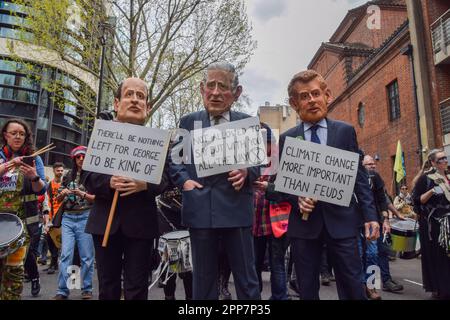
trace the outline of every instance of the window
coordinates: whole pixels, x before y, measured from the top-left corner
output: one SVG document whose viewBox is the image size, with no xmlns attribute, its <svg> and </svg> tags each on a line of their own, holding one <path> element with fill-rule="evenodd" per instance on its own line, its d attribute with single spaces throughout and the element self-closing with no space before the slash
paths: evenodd
<svg viewBox="0 0 450 320">
<path fill-rule="evenodd" d="M 36 106 L 31 105 L 26 103 L 14 102 L 10 102 L 2 101 L 0 104 L 0 114 L 14 117 L 35 119 L 36 117 Z"/>
<path fill-rule="evenodd" d="M 449 103 L 443 104 L 440 107 L 440 112 L 441 116 L 442 126 L 443 133 L 444 135 L 450 133 L 450 101 Z"/>
<path fill-rule="evenodd" d="M 38 93 L 34 92 L 27 91 L 19 89 L 0 87 L 0 99 L 15 100 L 28 103 L 37 104 L 38 100 Z"/>
<path fill-rule="evenodd" d="M 10 74 L 5 74 L 0 72 L 0 85 L 11 86 L 16 86 L 34 90 L 39 90 L 39 85 L 36 81 L 23 76 Z"/>
<path fill-rule="evenodd" d="M 65 164 L 66 168 L 72 168 L 73 164 L 73 163 L 70 157 L 63 154 L 57 153 L 51 151 L 49 154 L 49 164 L 52 164 L 56 162 L 62 162 Z"/>
<path fill-rule="evenodd" d="M 361 128 L 365 127 L 364 126 L 365 120 L 365 104 L 361 102 L 360 102 L 357 110 L 358 114 L 358 123 Z"/>
<path fill-rule="evenodd" d="M 65 129 L 62 127 L 57 126 L 53 126 L 52 131 L 52 137 L 55 138 L 72 142 L 78 144 L 82 143 L 81 142 L 81 134 L 75 132 L 70 130 Z"/>
<path fill-rule="evenodd" d="M 11 12 L 25 13 L 29 12 L 28 11 L 26 7 L 22 5 L 4 1 L 0 1 L 0 9 Z"/>
<path fill-rule="evenodd" d="M 70 128 L 80 133 L 82 124 L 82 120 L 74 118 L 74 117 L 67 114 L 65 114 L 59 110 L 54 110 L 53 118 L 53 122 L 58 125 L 65 127 Z"/>
<path fill-rule="evenodd" d="M 395 81 L 388 85 L 387 88 L 389 104 L 389 110 L 390 120 L 393 121 L 399 118 L 400 118 L 400 104 L 399 95 L 398 82 L 396 79 Z"/>
</svg>

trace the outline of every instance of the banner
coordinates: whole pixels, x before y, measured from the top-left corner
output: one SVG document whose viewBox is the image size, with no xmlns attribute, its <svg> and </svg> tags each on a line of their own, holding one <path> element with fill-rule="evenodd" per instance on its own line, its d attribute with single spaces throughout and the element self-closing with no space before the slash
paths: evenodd
<svg viewBox="0 0 450 320">
<path fill-rule="evenodd" d="M 275 190 L 281 192 L 310 198 L 342 206 L 349 206 L 354 189 L 359 162 L 359 154 L 290 137 L 286 137 L 285 143 L 275 184 Z"/>
<path fill-rule="evenodd" d="M 96 120 L 90 139 L 88 150 L 83 165 L 83 170 L 104 174 L 127 177 L 155 184 L 160 183 L 165 163 L 168 148 L 170 140 L 170 132 L 168 131 L 125 123 L 101 120 Z"/>
<path fill-rule="evenodd" d="M 237 121 L 230 122 L 206 128 L 201 128 L 191 131 L 191 138 L 194 160 L 198 177 L 205 177 L 240 169 L 256 166 L 267 163 L 267 156 L 258 116 Z"/>
<path fill-rule="evenodd" d="M 396 155 L 394 165 L 394 174 L 396 174 L 396 182 L 399 184 L 406 175 L 406 171 L 404 166 L 404 162 L 402 149 L 400 141 L 400 139 L 397 144 Z"/>
</svg>

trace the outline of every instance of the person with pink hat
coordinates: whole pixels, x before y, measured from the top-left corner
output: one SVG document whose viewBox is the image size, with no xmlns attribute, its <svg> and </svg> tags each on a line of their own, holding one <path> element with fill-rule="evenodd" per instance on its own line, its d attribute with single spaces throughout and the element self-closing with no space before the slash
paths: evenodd
<svg viewBox="0 0 450 320">
<path fill-rule="evenodd" d="M 71 280 L 69 278 L 74 270 L 75 266 L 71 266 L 73 259 L 75 246 L 78 247 L 81 263 L 81 288 L 82 292 L 81 299 L 92 299 L 92 282 L 94 270 L 94 246 L 92 235 L 85 232 L 86 225 L 92 205 L 95 199 L 95 195 L 88 193 L 81 180 L 82 168 L 83 163 L 87 150 L 86 146 L 78 146 L 73 149 L 70 154 L 73 161 L 73 168 L 64 176 L 61 189 L 57 198 L 60 201 L 64 201 L 62 205 L 64 210 L 61 226 L 62 242 L 60 263 L 59 264 L 58 287 L 54 300 L 64 300 L 68 299 L 70 293 L 70 289 L 67 284 Z"/>
</svg>

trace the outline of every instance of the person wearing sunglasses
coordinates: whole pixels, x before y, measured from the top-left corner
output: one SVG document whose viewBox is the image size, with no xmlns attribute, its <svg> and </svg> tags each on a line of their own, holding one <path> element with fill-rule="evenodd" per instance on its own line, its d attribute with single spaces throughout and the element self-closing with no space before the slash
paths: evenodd
<svg viewBox="0 0 450 320">
<path fill-rule="evenodd" d="M 422 268 L 423 284 L 425 291 L 432 292 L 434 297 L 447 300 L 450 299 L 450 233 L 449 229 L 450 220 L 449 216 L 450 212 L 450 174 L 447 169 L 448 165 L 448 159 L 445 153 L 442 149 L 435 149 L 429 153 L 427 163 L 424 165 L 430 169 L 426 170 L 422 170 L 415 184 L 413 191 L 413 200 L 416 210 L 419 216 L 419 234 L 420 238 L 422 259 L 421 258 Z"/>
<path fill-rule="evenodd" d="M 0 300 L 20 300 L 23 289 L 24 270 L 26 265 L 31 284 L 32 295 L 37 296 L 40 290 L 39 275 L 35 256 L 36 252 L 28 248 L 35 248 L 40 236 L 38 202 L 37 196 L 45 194 L 46 190 L 45 176 L 43 163 L 39 155 L 33 158 L 29 157 L 34 151 L 33 142 L 31 131 L 27 123 L 19 119 L 9 119 L 3 126 L 1 130 L 1 138 L 3 145 L 0 151 L 0 212 L 15 214 L 21 219 L 25 227 L 26 237 L 24 245 L 16 251 L 0 261 Z M 30 259 L 26 259 L 28 253 Z"/>
<path fill-rule="evenodd" d="M 417 216 L 414 212 L 412 206 L 412 197 L 410 193 L 408 192 L 408 188 L 406 185 L 402 185 L 400 189 L 400 193 L 396 196 L 393 203 L 395 208 L 401 213 L 404 218 L 408 218 L 415 219 L 417 218 Z"/>
<path fill-rule="evenodd" d="M 87 151 L 86 146 L 78 146 L 72 150 L 70 155 L 73 161 L 72 169 L 64 176 L 61 189 L 57 197 L 57 201 L 63 201 L 62 205 L 64 211 L 61 224 L 61 231 L 62 241 L 61 254 L 59 266 L 58 287 L 54 300 L 64 300 L 68 299 L 70 293 L 70 289 L 67 284 L 72 271 L 70 267 L 73 263 L 75 246 L 77 246 L 81 262 L 81 298 L 85 300 L 92 298 L 92 282 L 94 270 L 94 245 L 92 235 L 85 232 L 86 224 L 88 220 L 91 207 L 95 199 L 95 195 L 88 193 L 80 180 L 84 158 Z"/>
</svg>

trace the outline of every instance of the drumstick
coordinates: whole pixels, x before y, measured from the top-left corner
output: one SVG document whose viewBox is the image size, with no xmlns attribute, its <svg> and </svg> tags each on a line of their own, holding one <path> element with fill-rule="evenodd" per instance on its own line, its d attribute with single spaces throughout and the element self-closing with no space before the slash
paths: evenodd
<svg viewBox="0 0 450 320">
<path fill-rule="evenodd" d="M 31 157 L 34 157 L 50 151 L 56 148 L 56 146 L 52 146 L 54 147 L 46 148 L 48 149 L 38 151 L 31 155 Z"/>
<path fill-rule="evenodd" d="M 24 157 L 34 157 L 41 154 L 49 151 L 54 149 L 55 148 L 57 147 L 52 145 L 54 144 L 52 143 L 38 150 L 31 155 L 27 156 Z"/>
<path fill-rule="evenodd" d="M 53 143 L 50 144 L 36 151 L 32 156 L 35 156 L 41 154 L 57 147 L 53 145 Z"/>
<path fill-rule="evenodd" d="M 176 199 L 172 199 L 177 205 L 181 207 L 183 205 L 176 200 Z"/>
<path fill-rule="evenodd" d="M 52 143 L 48 145 L 43 147 L 43 148 L 37 150 L 33 155 L 36 155 L 34 154 L 39 153 L 53 146 L 53 143 Z"/>
<path fill-rule="evenodd" d="M 102 247 L 106 247 L 108 242 L 110 231 L 116 208 L 119 194 L 120 193 L 116 190 L 114 194 L 113 200 L 110 211 L 104 236 L 102 244 Z"/>
</svg>

